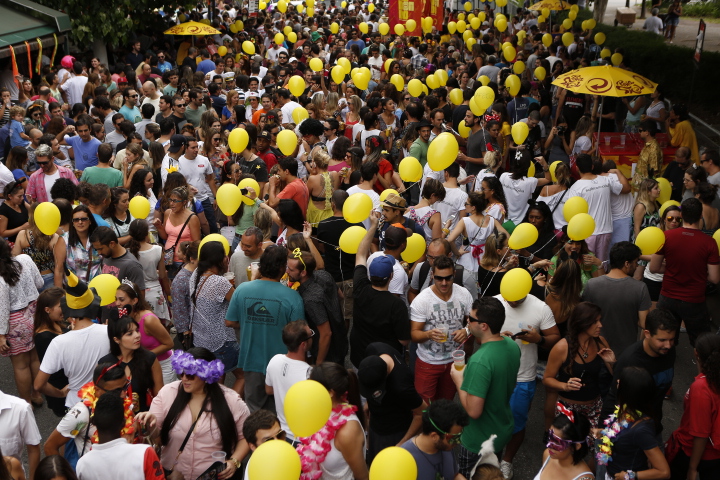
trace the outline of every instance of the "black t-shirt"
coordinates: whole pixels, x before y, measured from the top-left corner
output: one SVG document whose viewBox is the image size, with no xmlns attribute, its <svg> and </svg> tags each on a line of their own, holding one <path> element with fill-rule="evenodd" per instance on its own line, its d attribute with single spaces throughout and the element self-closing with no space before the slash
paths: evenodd
<svg viewBox="0 0 720 480">
<path fill-rule="evenodd" d="M 600 418 L 603 420 L 612 414 L 615 408 L 617 391 L 617 381 L 623 369 L 627 367 L 640 367 L 648 371 L 653 377 L 656 387 L 653 393 L 655 410 L 652 414 L 654 418 L 661 419 L 664 396 L 671 386 L 674 375 L 674 365 L 676 357 L 676 351 L 673 347 L 667 354 L 654 357 L 647 354 L 643 348 L 643 341 L 641 340 L 628 347 L 619 357 L 614 369 L 614 375 L 608 394 L 604 400 Z M 662 431 L 662 424 L 659 429 Z"/>
<path fill-rule="evenodd" d="M 672 191 L 671 194 L 671 199 L 680 202 L 682 201 L 682 195 L 684 175 L 685 169 L 680 166 L 676 161 L 672 161 L 667 166 L 662 176 L 668 180 L 671 184 Z"/>
<path fill-rule="evenodd" d="M 345 230 L 351 226 L 360 224 L 352 224 L 348 222 L 342 217 L 333 216 L 323 220 L 318 224 L 317 231 L 317 238 L 323 242 L 326 242 L 324 256 L 325 268 L 333 277 L 336 282 L 340 282 L 346 280 L 352 280 L 355 263 L 355 254 L 349 254 L 332 247 L 332 245 L 339 245 L 339 241 L 340 237 Z"/>
<path fill-rule="evenodd" d="M 496 51 L 495 47 L 492 44 L 488 43 L 482 43 L 481 46 L 482 51 L 487 55 L 495 55 Z"/>
<path fill-rule="evenodd" d="M 615 474 L 624 471 L 632 470 L 634 472 L 642 471 L 648 469 L 648 462 L 645 451 L 659 446 L 656 436 L 656 431 L 654 422 L 648 418 L 634 423 L 631 427 L 621 430 L 614 440 L 614 444 L 612 448 L 612 460 L 607 466 L 607 472 L 613 479 Z"/>
<path fill-rule="evenodd" d="M 155 354 L 143 348 L 140 348 L 134 352 L 132 360 L 127 364 L 123 362 L 119 365 L 122 368 L 129 366 L 132 373 L 131 382 L 132 393 L 137 393 L 139 397 L 139 411 L 143 412 L 149 410 L 148 390 L 152 396 L 152 389 L 154 385 L 151 367 L 156 359 Z M 107 354 L 98 361 L 98 364 L 106 362 L 115 363 L 119 360 L 114 354 Z M 142 375 L 137 373 L 142 371 Z"/>
<path fill-rule="evenodd" d="M 388 291 L 380 291 L 373 289 L 368 276 L 368 268 L 364 265 L 359 265 L 355 267 L 353 278 L 354 279 L 353 296 L 354 301 L 353 324 L 350 336 L 351 358 L 352 364 L 357 368 L 364 357 L 364 352 L 368 345 L 374 342 L 382 342 L 401 352 L 403 348 L 400 340 L 410 340 L 410 323 L 407 306 L 401 299 Z"/>
<path fill-rule="evenodd" d="M 460 122 L 464 121 L 467 110 L 469 110 L 469 105 L 459 105 L 453 109 L 452 114 L 452 123 L 454 131 L 458 131 Z M 445 117 L 448 118 L 450 117 Z"/>
<path fill-rule="evenodd" d="M 386 378 L 386 393 L 380 404 L 372 398 L 367 399 L 370 412 L 370 429 L 380 435 L 388 435 L 406 432 L 412 421 L 412 410 L 421 406 L 423 401 L 414 386 L 414 378 L 409 368 L 404 362 L 402 355 L 396 350 L 386 344 L 379 342 L 369 344 L 365 351 L 365 357 L 386 354 L 392 358 L 395 365 Z"/>
<path fill-rule="evenodd" d="M 612 112 L 616 112 L 617 98 L 613 97 L 605 96 L 600 99 L 604 102 L 602 111 L 604 115 Z M 616 123 L 615 119 L 601 118 L 600 131 L 603 132 L 616 132 Z"/>
<path fill-rule="evenodd" d="M 467 156 L 473 158 L 478 158 L 482 159 L 487 149 L 487 142 L 493 143 L 493 139 L 487 131 L 483 128 L 474 133 L 471 133 L 467 140 Z M 467 162 L 465 166 L 467 175 L 477 175 L 483 167 L 481 164 Z"/>
<path fill-rule="evenodd" d="M 28 222 L 29 216 L 28 212 L 25 206 L 25 202 L 20 203 L 20 212 L 17 212 L 5 203 L 0 206 L 0 215 L 6 217 L 8 220 L 6 228 L 7 230 L 11 230 L 20 227 Z M 7 237 L 9 242 L 15 242 L 16 240 L 17 234 Z"/>
<path fill-rule="evenodd" d="M 568 90 L 566 93 L 562 110 L 562 114 L 568 125 L 568 129 L 571 131 L 575 129 L 577 123 L 584 113 L 585 109 L 585 95 L 581 93 L 575 93 Z"/>
<path fill-rule="evenodd" d="M 189 66 L 191 69 L 193 73 L 195 73 L 197 69 L 197 63 L 195 59 L 188 56 L 186 56 L 182 63 L 182 67 Z"/>
<path fill-rule="evenodd" d="M 242 173 L 254 175 L 256 181 L 260 183 L 264 182 L 268 182 L 269 178 L 267 167 L 267 164 L 263 160 L 256 156 L 251 161 L 244 160 L 240 161 L 240 168 Z"/>
</svg>

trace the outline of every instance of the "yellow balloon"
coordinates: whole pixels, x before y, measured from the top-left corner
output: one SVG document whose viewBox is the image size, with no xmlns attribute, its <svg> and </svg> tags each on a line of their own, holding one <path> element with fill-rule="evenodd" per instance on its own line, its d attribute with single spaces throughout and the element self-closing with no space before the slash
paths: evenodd
<svg viewBox="0 0 720 480">
<path fill-rule="evenodd" d="M 573 20 L 574 22 L 577 16 L 577 13 L 574 11 L 570 11 L 568 15 L 568 19 L 572 22 Z"/>
<path fill-rule="evenodd" d="M 416 30 L 417 24 L 415 20 L 413 19 L 409 19 L 410 20 L 407 20 L 405 25 L 406 27 L 406 31 L 408 32 L 412 32 Z"/>
<path fill-rule="evenodd" d="M 419 97 L 422 93 L 422 82 L 418 79 L 412 79 L 408 84 L 408 92 L 414 97 Z"/>
<path fill-rule="evenodd" d="M 527 177 L 530 178 L 534 178 L 536 173 L 535 163 L 533 162 L 531 162 L 528 169 Z"/>
<path fill-rule="evenodd" d="M 247 40 L 242 43 L 242 48 L 245 53 L 249 55 L 254 55 L 255 53 L 255 48 L 254 44 L 250 41 Z"/>
<path fill-rule="evenodd" d="M 226 47 L 223 45 L 218 48 L 218 54 L 222 57 L 224 57 L 227 53 L 227 47 Z"/>
<path fill-rule="evenodd" d="M 622 54 L 618 53 L 614 53 L 611 57 L 611 61 L 614 66 L 617 66 L 621 64 L 623 60 L 623 58 Z"/>
<path fill-rule="evenodd" d="M 535 76 L 538 80 L 543 81 L 546 77 L 547 73 L 545 68 L 541 66 L 536 68 L 535 67 L 534 74 Z"/>
<path fill-rule="evenodd" d="M 292 94 L 296 97 L 300 97 L 304 92 L 306 87 L 304 78 L 298 75 L 294 75 L 296 76 L 291 77 L 288 83 L 288 88 Z"/>
<path fill-rule="evenodd" d="M 337 22 L 333 22 L 330 27 L 330 29 L 332 34 L 337 34 L 339 30 L 339 25 Z"/>
<path fill-rule="evenodd" d="M 146 219 L 150 213 L 151 208 L 150 203 L 147 198 L 146 198 L 141 195 L 137 195 L 130 200 L 129 205 L 129 211 L 132 217 L 138 219 Z"/>
<path fill-rule="evenodd" d="M 294 43 L 297 42 L 297 34 L 294 32 L 290 32 L 287 37 L 287 38 L 290 43 Z"/>
<path fill-rule="evenodd" d="M 113 275 L 109 274 L 101 274 L 91 279 L 87 286 L 90 288 L 94 288 L 97 294 L 100 298 L 100 305 L 105 306 L 115 302 L 116 292 L 121 283 L 119 279 Z"/>
<path fill-rule="evenodd" d="M 361 22 L 358 27 L 361 32 L 365 34 L 368 33 L 368 27 L 367 23 L 363 22 Z"/>
<path fill-rule="evenodd" d="M 405 27 L 401 24 L 396 24 L 394 27 L 394 31 L 396 35 L 403 35 L 405 31 Z"/>
<path fill-rule="evenodd" d="M 519 121 L 512 125 L 511 132 L 513 140 L 516 145 L 520 145 L 524 143 L 529 133 L 529 128 L 526 122 Z"/>
<path fill-rule="evenodd" d="M 463 33 L 462 35 L 463 39 L 466 42 L 466 44 L 468 39 L 473 38 L 473 34 L 472 30 L 466 29 Z"/>
<path fill-rule="evenodd" d="M 368 12 L 372 13 L 373 12 L 375 11 L 375 5 L 373 4 L 369 4 L 368 7 Z"/>
<path fill-rule="evenodd" d="M 606 38 L 606 36 L 603 32 L 599 32 L 594 35 L 594 41 L 597 45 L 601 45 L 605 42 Z"/>
<path fill-rule="evenodd" d="M 321 429 L 327 422 L 330 416 L 332 408 L 332 401 L 327 389 L 317 381 L 311 380 L 303 380 L 292 385 L 287 392 L 284 405 L 284 410 L 287 422 L 294 435 L 301 437 L 309 437 Z"/>
<path fill-rule="evenodd" d="M 357 88 L 363 91 L 367 89 L 369 85 L 369 79 L 366 78 L 363 74 L 358 72 L 354 75 L 351 76 L 353 82 Z"/>
<path fill-rule="evenodd" d="M 258 10 L 265 10 L 267 6 L 268 5 L 264 2 L 259 2 L 258 8 L 260 9 Z"/>
<path fill-rule="evenodd" d="M 289 156 L 294 152 L 297 147 L 297 136 L 293 130 L 282 130 L 277 137 L 277 143 L 278 147 L 284 155 Z"/>
<path fill-rule="evenodd" d="M 386 35 L 389 33 L 390 29 L 390 28 L 389 24 L 385 23 L 381 23 L 379 26 L 379 31 L 381 35 Z"/>
<path fill-rule="evenodd" d="M 234 215 L 242 202 L 242 195 L 239 189 L 234 185 L 228 182 L 217 189 L 216 200 L 218 206 L 224 215 L 229 216 Z"/>
<path fill-rule="evenodd" d="M 570 12 L 577 13 L 579 10 L 579 8 L 577 4 L 573 4 L 575 5 L 571 5 L 570 10 Z"/>
<path fill-rule="evenodd" d="M 390 79 L 390 83 L 392 83 L 396 88 L 398 92 L 402 92 L 404 88 L 404 80 L 402 76 L 398 74 L 393 74 Z"/>
<path fill-rule="evenodd" d="M 517 38 L 525 38 L 527 34 L 525 30 L 520 30 L 515 34 L 519 37 Z"/>
<path fill-rule="evenodd" d="M 563 162 L 559 160 L 552 163 L 549 168 L 549 171 L 551 175 L 551 178 L 553 182 L 557 182 L 556 171 L 557 166 Z"/>
<path fill-rule="evenodd" d="M 450 23 L 449 21 L 447 27 L 450 34 L 454 34 L 456 31 L 457 27 L 456 22 L 452 21 Z"/>
<path fill-rule="evenodd" d="M 570 30 L 572 27 L 572 20 L 571 20 L 568 18 L 566 18 L 562 23 L 563 28 L 566 30 Z"/>
<path fill-rule="evenodd" d="M 276 7 L 281 13 L 285 13 L 287 10 L 287 4 L 285 1 L 281 0 L 277 3 Z"/>
<path fill-rule="evenodd" d="M 478 16 L 478 17 L 482 23 L 483 22 L 486 20 L 486 16 L 485 12 L 480 12 Z"/>
<path fill-rule="evenodd" d="M 351 64 L 347 57 L 342 57 L 337 60 L 337 64 L 343 67 L 345 74 L 349 74 L 351 71 Z"/>
<path fill-rule="evenodd" d="M 665 234 L 661 229 L 655 226 L 652 226 L 642 229 L 636 238 L 635 243 L 641 250 L 643 255 L 651 255 L 657 253 L 664 244 L 665 242 Z"/>
<path fill-rule="evenodd" d="M 720 248 L 720 230 L 716 230 L 712 237 L 716 242 L 718 245 L 719 250 Z"/>
<path fill-rule="evenodd" d="M 465 20 L 466 17 L 464 13 L 460 13 L 457 15 L 457 19 L 460 20 Z"/>
<path fill-rule="evenodd" d="M 303 107 L 298 107 L 293 110 L 292 115 L 293 120 L 296 125 L 298 124 L 309 117 L 309 112 Z"/>
<path fill-rule="evenodd" d="M 442 171 L 454 162 L 457 158 L 459 151 L 459 146 L 457 140 L 454 135 L 448 132 L 444 132 L 440 134 L 431 142 L 427 152 L 428 164 L 433 171 Z"/>
<path fill-rule="evenodd" d="M 460 134 L 461 138 L 468 138 L 471 132 L 471 130 L 465 123 L 465 121 L 461 121 L 458 125 L 458 133 Z"/>
<path fill-rule="evenodd" d="M 487 86 L 490 83 L 491 79 L 486 75 L 481 75 L 479 78 L 479 80 L 483 86 Z"/>
<path fill-rule="evenodd" d="M 341 1 L 341 6 L 343 9 L 347 7 L 347 3 L 348 2 L 344 1 L 342 3 Z"/>
<path fill-rule="evenodd" d="M 508 47 L 512 47 L 513 46 L 511 42 L 507 41 L 501 45 L 501 50 L 503 50 Z"/>
<path fill-rule="evenodd" d="M 523 61 L 517 61 L 513 66 L 513 72 L 519 75 L 522 74 L 525 70 L 526 67 Z"/>
<path fill-rule="evenodd" d="M 587 22 L 588 29 L 594 29 L 596 26 L 596 22 L 593 18 L 587 20 L 588 24 Z"/>
<path fill-rule="evenodd" d="M 398 447 L 389 447 L 380 451 L 375 458 L 372 463 L 369 470 L 369 480 L 385 480 L 389 479 L 398 480 L 416 480 L 418 473 L 418 467 L 412 455 L 405 449 Z"/>
<path fill-rule="evenodd" d="M 500 19 L 503 19 L 507 21 L 507 17 L 503 14 L 500 13 L 495 16 L 495 18 L 494 22 L 496 22 Z"/>
<path fill-rule="evenodd" d="M 506 78 L 505 85 L 509 92 L 514 98 L 519 92 L 521 85 L 520 79 L 517 75 L 511 74 Z"/>
<path fill-rule="evenodd" d="M 471 2 L 465 2 L 464 6 L 464 10 L 467 12 L 470 12 L 472 10 L 472 6 Z"/>
<path fill-rule="evenodd" d="M 467 25 L 465 21 L 463 20 L 458 20 L 456 23 L 457 32 L 464 33 L 467 28 Z"/>
<path fill-rule="evenodd" d="M 451 102 L 455 105 L 459 105 L 463 103 L 463 92 L 460 88 L 455 88 L 450 92 L 449 97 Z"/>
<path fill-rule="evenodd" d="M 228 138 L 228 143 L 230 148 L 232 152 L 236 153 L 240 153 L 244 151 L 247 147 L 249 142 L 249 137 L 247 131 L 243 128 L 238 127 L 232 130 Z"/>
<path fill-rule="evenodd" d="M 467 39 L 466 39 L 465 43 L 468 50 L 472 50 L 472 48 L 477 42 L 475 38 L 471 37 Z M 470 30 L 466 30 L 466 34 L 468 32 L 470 32 Z"/>
<path fill-rule="evenodd" d="M 260 187 L 258 183 L 255 179 L 251 178 L 245 178 L 240 181 L 238 185 L 238 189 L 242 192 L 243 189 L 251 189 L 255 194 L 255 198 L 259 197 L 262 193 Z M 255 200 L 246 195 L 242 195 L 242 202 L 247 205 L 251 205 L 255 203 Z M 248 194 L 250 193 L 248 190 Z"/>
<path fill-rule="evenodd" d="M 472 28 L 472 29 L 476 30 L 481 27 L 481 22 L 479 18 L 475 17 L 470 20 L 470 24 Z"/>
<path fill-rule="evenodd" d="M 562 41 L 565 46 L 569 46 L 573 43 L 574 39 L 573 33 L 569 32 L 564 32 L 562 36 Z"/>
<path fill-rule="evenodd" d="M 533 283 L 532 279 L 528 271 L 522 268 L 514 268 L 507 272 L 506 272 L 501 281 L 500 292 L 503 298 L 509 302 L 513 302 L 521 300 L 529 294 Z"/>
<path fill-rule="evenodd" d="M 567 230 L 568 237 L 572 240 L 577 241 L 584 240 L 590 237 L 593 233 L 595 229 L 595 222 L 592 216 L 587 213 L 579 213 L 572 217 L 568 223 Z"/>
<path fill-rule="evenodd" d="M 307 7 L 311 8 L 315 6 L 315 0 L 306 0 L 305 4 L 306 2 Z"/>
<path fill-rule="evenodd" d="M 438 79 L 440 82 L 440 86 L 445 86 L 448 80 L 448 75 L 447 71 L 443 69 L 438 69 L 440 70 L 436 70 L 435 75 Z"/>
<path fill-rule="evenodd" d="M 282 33 L 278 32 L 274 37 L 274 42 L 278 45 L 282 45 L 284 41 L 284 36 Z"/>
<path fill-rule="evenodd" d="M 239 31 L 237 25 L 233 23 L 233 24 L 230 25 L 230 29 L 232 33 L 237 33 Z"/>
<path fill-rule="evenodd" d="M 670 207 L 671 206 L 680 206 L 680 202 L 673 200 L 669 200 L 661 204 L 659 211 L 659 215 L 662 220 L 663 217 L 666 209 Z"/>
<path fill-rule="evenodd" d="M 516 51 L 514 47 L 510 46 L 503 48 L 503 55 L 507 61 L 511 61 L 515 58 L 516 54 Z"/>
<path fill-rule="evenodd" d="M 496 0 L 496 5 L 499 7 L 503 7 L 507 5 L 507 0 Z"/>
<path fill-rule="evenodd" d="M 413 233 L 413 235 L 407 239 L 407 244 L 405 250 L 401 254 L 401 258 L 408 263 L 413 263 L 420 259 L 425 252 L 426 246 L 425 237 L 417 233 Z"/>
<path fill-rule="evenodd" d="M 657 201 L 663 204 L 671 199 L 670 198 L 672 192 L 672 188 L 669 181 L 665 177 L 656 178 L 660 188 L 660 193 Z"/>
<path fill-rule="evenodd" d="M 486 109 L 482 109 L 477 103 L 477 99 L 474 95 L 469 102 L 469 107 L 472 112 L 475 116 L 482 116 L 485 112 Z"/>
<path fill-rule="evenodd" d="M 495 99 L 495 94 L 491 87 L 485 86 L 481 86 L 476 92 L 474 96 L 476 100 L 477 104 L 483 112 L 489 108 L 493 104 Z"/>
<path fill-rule="evenodd" d="M 608 48 L 603 48 L 600 53 L 600 57 L 603 58 L 607 58 L 611 56 L 612 54 L 611 50 Z"/>
<path fill-rule="evenodd" d="M 433 75 L 428 75 L 426 79 L 426 83 L 428 87 L 429 88 L 434 90 L 435 89 L 440 87 L 440 84 L 437 78 Z"/>
<path fill-rule="evenodd" d="M 347 198 L 343 206 L 343 217 L 350 223 L 359 223 L 367 219 L 372 211 L 373 205 L 372 199 L 364 193 L 358 192 Z"/>
<path fill-rule="evenodd" d="M 575 215 L 588 212 L 589 208 L 587 201 L 583 197 L 577 196 L 573 196 L 567 200 L 563 208 L 563 216 L 568 223 Z"/>
<path fill-rule="evenodd" d="M 299 479 L 301 472 L 301 463 L 299 455 L 295 450 L 293 446 L 283 440 L 278 441 L 268 441 L 263 443 L 253 452 L 254 460 L 248 463 L 248 480 L 288 480 Z"/>
<path fill-rule="evenodd" d="M 545 33 L 542 37 L 542 42 L 545 47 L 549 47 L 552 43 L 552 35 L 548 33 Z"/>
<path fill-rule="evenodd" d="M 209 242 L 218 242 L 222 244 L 226 255 L 230 255 L 230 246 L 228 241 L 223 235 L 215 233 L 217 234 L 210 234 L 204 237 L 200 244 L 198 248 L 198 258 L 200 258 L 200 253 L 202 249 L 203 245 Z"/>
<path fill-rule="evenodd" d="M 537 240 L 539 235 L 537 228 L 532 224 L 525 222 L 517 226 L 513 231 L 509 239 L 508 244 L 511 249 L 518 249 L 518 250 L 527 248 L 534 244 Z"/>
<path fill-rule="evenodd" d="M 311 58 L 309 62 L 310 69 L 316 72 L 321 71 L 323 68 L 323 63 L 321 59 L 319 58 Z"/>
<path fill-rule="evenodd" d="M 548 17 L 550 16 L 550 9 L 546 7 L 541 10 L 542 15 L 547 18 Z"/>
<path fill-rule="evenodd" d="M 391 194 L 399 195 L 398 191 L 394 189 L 389 188 L 389 189 L 382 190 L 384 191 L 380 194 L 379 198 L 381 202 L 385 201 L 387 197 Z"/>
<path fill-rule="evenodd" d="M 283 33 L 286 35 L 293 31 L 292 26 L 285 26 L 283 30 Z"/>
<path fill-rule="evenodd" d="M 304 6 L 302 4 L 298 4 L 296 7 L 296 8 L 298 12 L 298 13 L 302 13 L 304 10 Z"/>
<path fill-rule="evenodd" d="M 338 84 L 342 83 L 345 78 L 345 73 L 343 68 L 341 65 L 337 65 L 332 68 L 331 72 L 331 76 L 333 80 L 336 84 Z"/>
<path fill-rule="evenodd" d="M 402 180 L 410 183 L 419 181 L 422 177 L 423 172 L 423 168 L 419 161 L 414 157 L 405 157 L 400 163 L 398 167 L 398 172 Z"/>
<path fill-rule="evenodd" d="M 58 228 L 60 227 L 61 215 L 58 207 L 51 202 L 43 202 L 35 208 L 33 215 L 33 221 L 40 231 L 46 235 L 52 235 L 57 232 Z"/>
</svg>

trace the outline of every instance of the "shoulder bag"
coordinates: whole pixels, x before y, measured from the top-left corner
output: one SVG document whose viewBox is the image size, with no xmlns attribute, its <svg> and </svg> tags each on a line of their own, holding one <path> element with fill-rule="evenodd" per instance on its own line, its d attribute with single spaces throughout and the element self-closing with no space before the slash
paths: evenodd
<svg viewBox="0 0 720 480">
<path fill-rule="evenodd" d="M 183 225 L 177 237 L 175 242 L 172 247 L 168 248 L 163 251 L 163 259 L 166 266 L 173 266 L 174 260 L 175 250 L 189 221 L 195 214 L 191 213 L 186 220 Z"/>
<path fill-rule="evenodd" d="M 184 480 L 184 476 L 179 472 L 175 472 L 174 470 L 178 462 L 179 458 L 187 444 L 187 443 L 199 420 L 206 408 L 208 399 L 210 397 L 206 397 L 205 401 L 203 403 L 197 418 L 192 424 L 189 429 L 178 451 L 171 469 L 164 469 L 165 477 L 169 480 Z"/>
</svg>

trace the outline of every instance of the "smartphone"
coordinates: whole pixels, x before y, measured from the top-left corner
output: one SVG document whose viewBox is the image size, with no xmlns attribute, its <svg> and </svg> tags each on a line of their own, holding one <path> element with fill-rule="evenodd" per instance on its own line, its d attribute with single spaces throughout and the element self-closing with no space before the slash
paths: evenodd
<svg viewBox="0 0 720 480">
<path fill-rule="evenodd" d="M 241 189 L 240 190 L 242 195 L 247 196 L 248 192 L 248 189 L 247 188 L 243 188 Z"/>
</svg>

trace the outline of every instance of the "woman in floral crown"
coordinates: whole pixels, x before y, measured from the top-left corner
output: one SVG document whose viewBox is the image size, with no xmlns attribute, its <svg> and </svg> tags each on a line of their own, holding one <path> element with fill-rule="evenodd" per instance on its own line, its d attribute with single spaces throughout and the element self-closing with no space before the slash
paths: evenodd
<svg viewBox="0 0 720 480">
<path fill-rule="evenodd" d="M 244 422 L 250 414 L 249 409 L 237 393 L 218 382 L 224 373 L 224 364 L 205 348 L 195 347 L 185 351 L 175 350 L 172 359 L 173 368 L 181 380 L 165 385 L 153 401 L 149 412 L 138 414 L 136 419 L 162 446 L 161 462 L 166 472 L 177 470 L 185 479 L 196 479 L 214 463 L 212 452 L 225 451 L 227 460 L 225 470 L 218 474 L 218 479 L 223 480 L 231 478 L 240 466 L 240 462 L 249 452 L 249 446 L 242 433 Z M 182 449 L 186 437 L 192 438 Z"/>
<path fill-rule="evenodd" d="M 296 448 L 301 457 L 302 469 L 301 480 L 367 480 L 369 475 L 365 457 L 365 436 L 363 428 L 364 418 L 357 385 L 357 377 L 339 364 L 326 362 L 313 368 L 309 378 L 320 383 L 330 392 L 333 407 L 330 417 L 324 427 L 310 437 L 300 438 L 301 444 Z"/>
<path fill-rule="evenodd" d="M 658 419 L 652 418 L 654 397 L 647 393 L 655 391 L 655 383 L 652 377 L 645 369 L 638 367 L 626 367 L 620 374 L 618 381 L 617 398 L 618 404 L 614 413 L 605 422 L 605 428 L 600 432 L 601 444 L 597 458 L 599 465 L 607 465 L 607 476 L 613 480 L 636 479 L 642 474 L 642 480 L 663 479 L 669 478 L 670 470 L 657 438 Z"/>
</svg>

